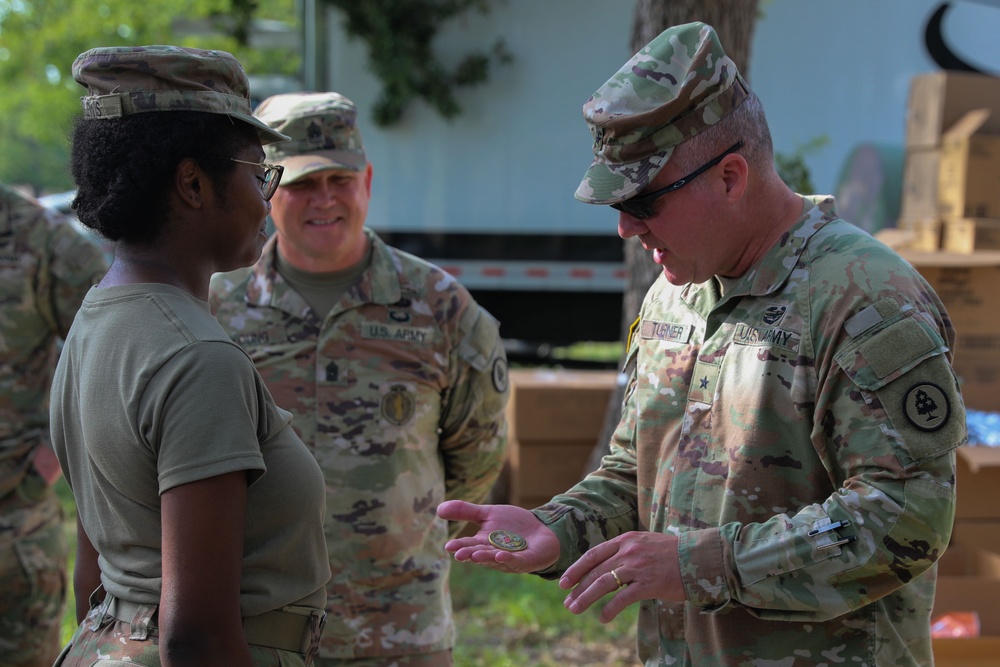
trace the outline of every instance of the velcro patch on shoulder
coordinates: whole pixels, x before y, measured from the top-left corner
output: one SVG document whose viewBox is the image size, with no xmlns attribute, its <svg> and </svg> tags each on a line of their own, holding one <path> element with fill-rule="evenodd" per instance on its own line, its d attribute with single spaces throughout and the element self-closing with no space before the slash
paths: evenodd
<svg viewBox="0 0 1000 667">
<path fill-rule="evenodd" d="M 939 334 L 929 325 L 912 316 L 897 320 L 880 329 L 876 328 L 837 353 L 836 361 L 859 386 L 865 389 L 874 390 L 902 375 L 929 357 L 942 354 L 947 351 L 947 346 Z"/>
<path fill-rule="evenodd" d="M 877 378 L 883 378 L 903 367 L 909 362 L 936 350 L 940 346 L 914 318 L 907 318 L 892 325 L 859 346 L 858 351 L 865 359 Z"/>
<path fill-rule="evenodd" d="M 490 366 L 490 362 L 502 349 L 497 322 L 490 314 L 481 307 L 471 304 L 462 315 L 459 324 L 459 328 L 463 336 L 458 349 L 458 355 L 478 371 L 482 372 Z"/>
</svg>

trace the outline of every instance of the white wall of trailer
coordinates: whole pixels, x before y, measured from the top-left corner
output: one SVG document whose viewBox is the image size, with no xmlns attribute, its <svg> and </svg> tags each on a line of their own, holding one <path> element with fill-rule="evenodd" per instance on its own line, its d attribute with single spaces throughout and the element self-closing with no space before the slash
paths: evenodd
<svg viewBox="0 0 1000 667">
<path fill-rule="evenodd" d="M 458 92 L 464 113 L 448 122 L 421 101 L 411 105 L 401 125 L 385 129 L 376 127 L 367 114 L 379 92 L 379 82 L 368 72 L 366 46 L 346 36 L 338 13 L 328 10 L 326 24 L 328 86 L 351 97 L 362 108 L 364 136 L 376 172 L 370 224 L 414 231 L 465 229 L 521 233 L 615 231 L 615 215 L 606 208 L 576 203 L 572 194 L 590 159 L 590 137 L 579 109 L 588 96 L 630 56 L 629 34 L 635 0 L 497 0 L 487 16 L 473 12 L 446 25 L 434 43 L 444 62 L 454 62 L 468 50 L 486 48 L 502 36 L 514 58 L 512 63 L 494 68 L 487 84 Z M 777 151 L 788 153 L 822 135 L 830 142 L 806 158 L 818 192 L 834 193 L 841 170 L 853 150 L 863 142 L 903 146 L 908 85 L 913 75 L 938 69 L 924 49 L 923 29 L 940 0 L 763 0 L 751 53 L 751 83 L 768 110 Z M 961 57 L 1000 73 L 1000 0 L 955 0 L 944 22 L 945 38 Z"/>
</svg>

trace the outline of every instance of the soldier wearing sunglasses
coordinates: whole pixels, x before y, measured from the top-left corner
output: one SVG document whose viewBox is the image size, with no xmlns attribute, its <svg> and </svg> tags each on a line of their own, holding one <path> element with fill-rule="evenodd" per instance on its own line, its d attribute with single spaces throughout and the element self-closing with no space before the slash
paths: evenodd
<svg viewBox="0 0 1000 667">
<path fill-rule="evenodd" d="M 937 560 L 948 544 L 954 508 L 955 449 L 966 440 L 965 411 L 950 361 L 955 332 L 938 296 L 907 262 L 838 215 L 833 197 L 793 193 L 777 176 L 764 109 L 724 51 L 712 26 L 696 23 L 669 28 L 634 56 L 585 103 L 582 112 L 593 134 L 595 157 L 575 195 L 585 203 L 613 207 L 621 237 L 637 237 L 663 270 L 642 304 L 627 353 L 629 377 L 620 422 L 600 469 L 536 510 L 449 502 L 438 508 L 442 517 L 479 523 L 481 532 L 448 543 L 456 558 L 511 572 L 531 572 L 560 582 L 568 611 L 580 614 L 603 599 L 602 621 L 610 622 L 628 605 L 639 604 L 638 651 L 644 665 L 712 666 L 850 664 L 910 666 L 931 665 L 930 619 Z M 488 538 L 498 530 L 522 547 L 512 552 Z"/>
</svg>

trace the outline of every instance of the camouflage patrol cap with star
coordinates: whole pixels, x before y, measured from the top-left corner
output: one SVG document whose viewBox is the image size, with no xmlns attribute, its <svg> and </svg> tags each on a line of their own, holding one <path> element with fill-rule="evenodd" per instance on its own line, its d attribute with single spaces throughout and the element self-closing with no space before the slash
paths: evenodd
<svg viewBox="0 0 1000 667">
<path fill-rule="evenodd" d="M 248 80 L 240 63 L 226 51 L 194 49 L 167 45 L 102 47 L 88 50 L 77 57 L 72 66 L 73 78 L 88 89 L 88 95 L 82 98 L 84 120 L 117 118 L 138 113 L 172 111 L 192 111 L 222 114 L 251 125 L 257 132 L 262 144 L 282 141 L 288 138 L 252 116 Z"/>
<path fill-rule="evenodd" d="M 610 204 L 623 201 L 641 192 L 666 164 L 677 145 L 720 120 L 747 99 L 749 89 L 733 62 L 724 52 L 715 30 L 704 23 L 696 22 L 668 28 L 637 53 L 583 105 L 583 115 L 594 136 L 593 151 L 596 156 L 575 193 L 577 199 L 590 204 Z"/>
<path fill-rule="evenodd" d="M 282 185 L 286 185 L 314 172 L 333 169 L 360 171 L 366 167 L 367 160 L 360 132 L 357 126 L 357 108 L 351 100 L 335 92 L 304 92 L 274 95 L 264 100 L 255 111 L 257 118 L 290 137 L 289 141 L 267 147 L 266 152 L 268 161 L 284 166 Z"/>
</svg>

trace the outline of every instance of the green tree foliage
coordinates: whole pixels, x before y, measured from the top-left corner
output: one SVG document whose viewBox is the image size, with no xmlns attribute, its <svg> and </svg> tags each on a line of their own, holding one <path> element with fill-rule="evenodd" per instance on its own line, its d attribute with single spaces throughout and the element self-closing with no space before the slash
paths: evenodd
<svg viewBox="0 0 1000 667">
<path fill-rule="evenodd" d="M 382 126 L 392 125 L 401 119 L 408 104 L 416 98 L 423 98 L 445 118 L 452 118 L 462 111 L 455 97 L 454 88 L 473 86 L 487 81 L 491 61 L 508 62 L 511 58 L 502 40 L 498 40 L 489 52 L 478 51 L 469 54 L 453 69 L 447 68 L 434 54 L 432 42 L 441 24 L 471 8 L 486 13 L 490 7 L 487 0 L 323 0 L 329 5 L 340 9 L 345 15 L 345 29 L 350 36 L 362 39 L 368 46 L 371 72 L 383 83 L 382 94 L 375 104 L 372 112 L 375 122 Z"/>
<path fill-rule="evenodd" d="M 31 185 L 40 192 L 67 189 L 72 185 L 67 166 L 69 129 L 80 108 L 79 98 L 85 90 L 72 79 L 71 65 L 77 55 L 90 48 L 101 46 L 164 44 L 220 49 L 233 53 L 250 73 L 284 73 L 299 71 L 298 54 L 276 54 L 244 47 L 233 34 L 246 30 L 256 0 L 45 0 L 0 0 L 0 121 L 0 182 Z M 177 36 L 171 26 L 177 18 L 215 20 L 220 31 L 188 36 Z M 272 0 L 253 14 L 255 18 L 271 17 L 287 21 L 295 20 L 295 0 Z"/>
<path fill-rule="evenodd" d="M 807 156 L 819 152 L 830 143 L 829 137 L 825 134 L 813 138 L 804 144 L 798 144 L 792 153 L 784 153 L 776 152 L 774 158 L 777 172 L 784 182 L 794 191 L 803 194 L 811 194 L 816 192 L 806 160 Z"/>
</svg>

